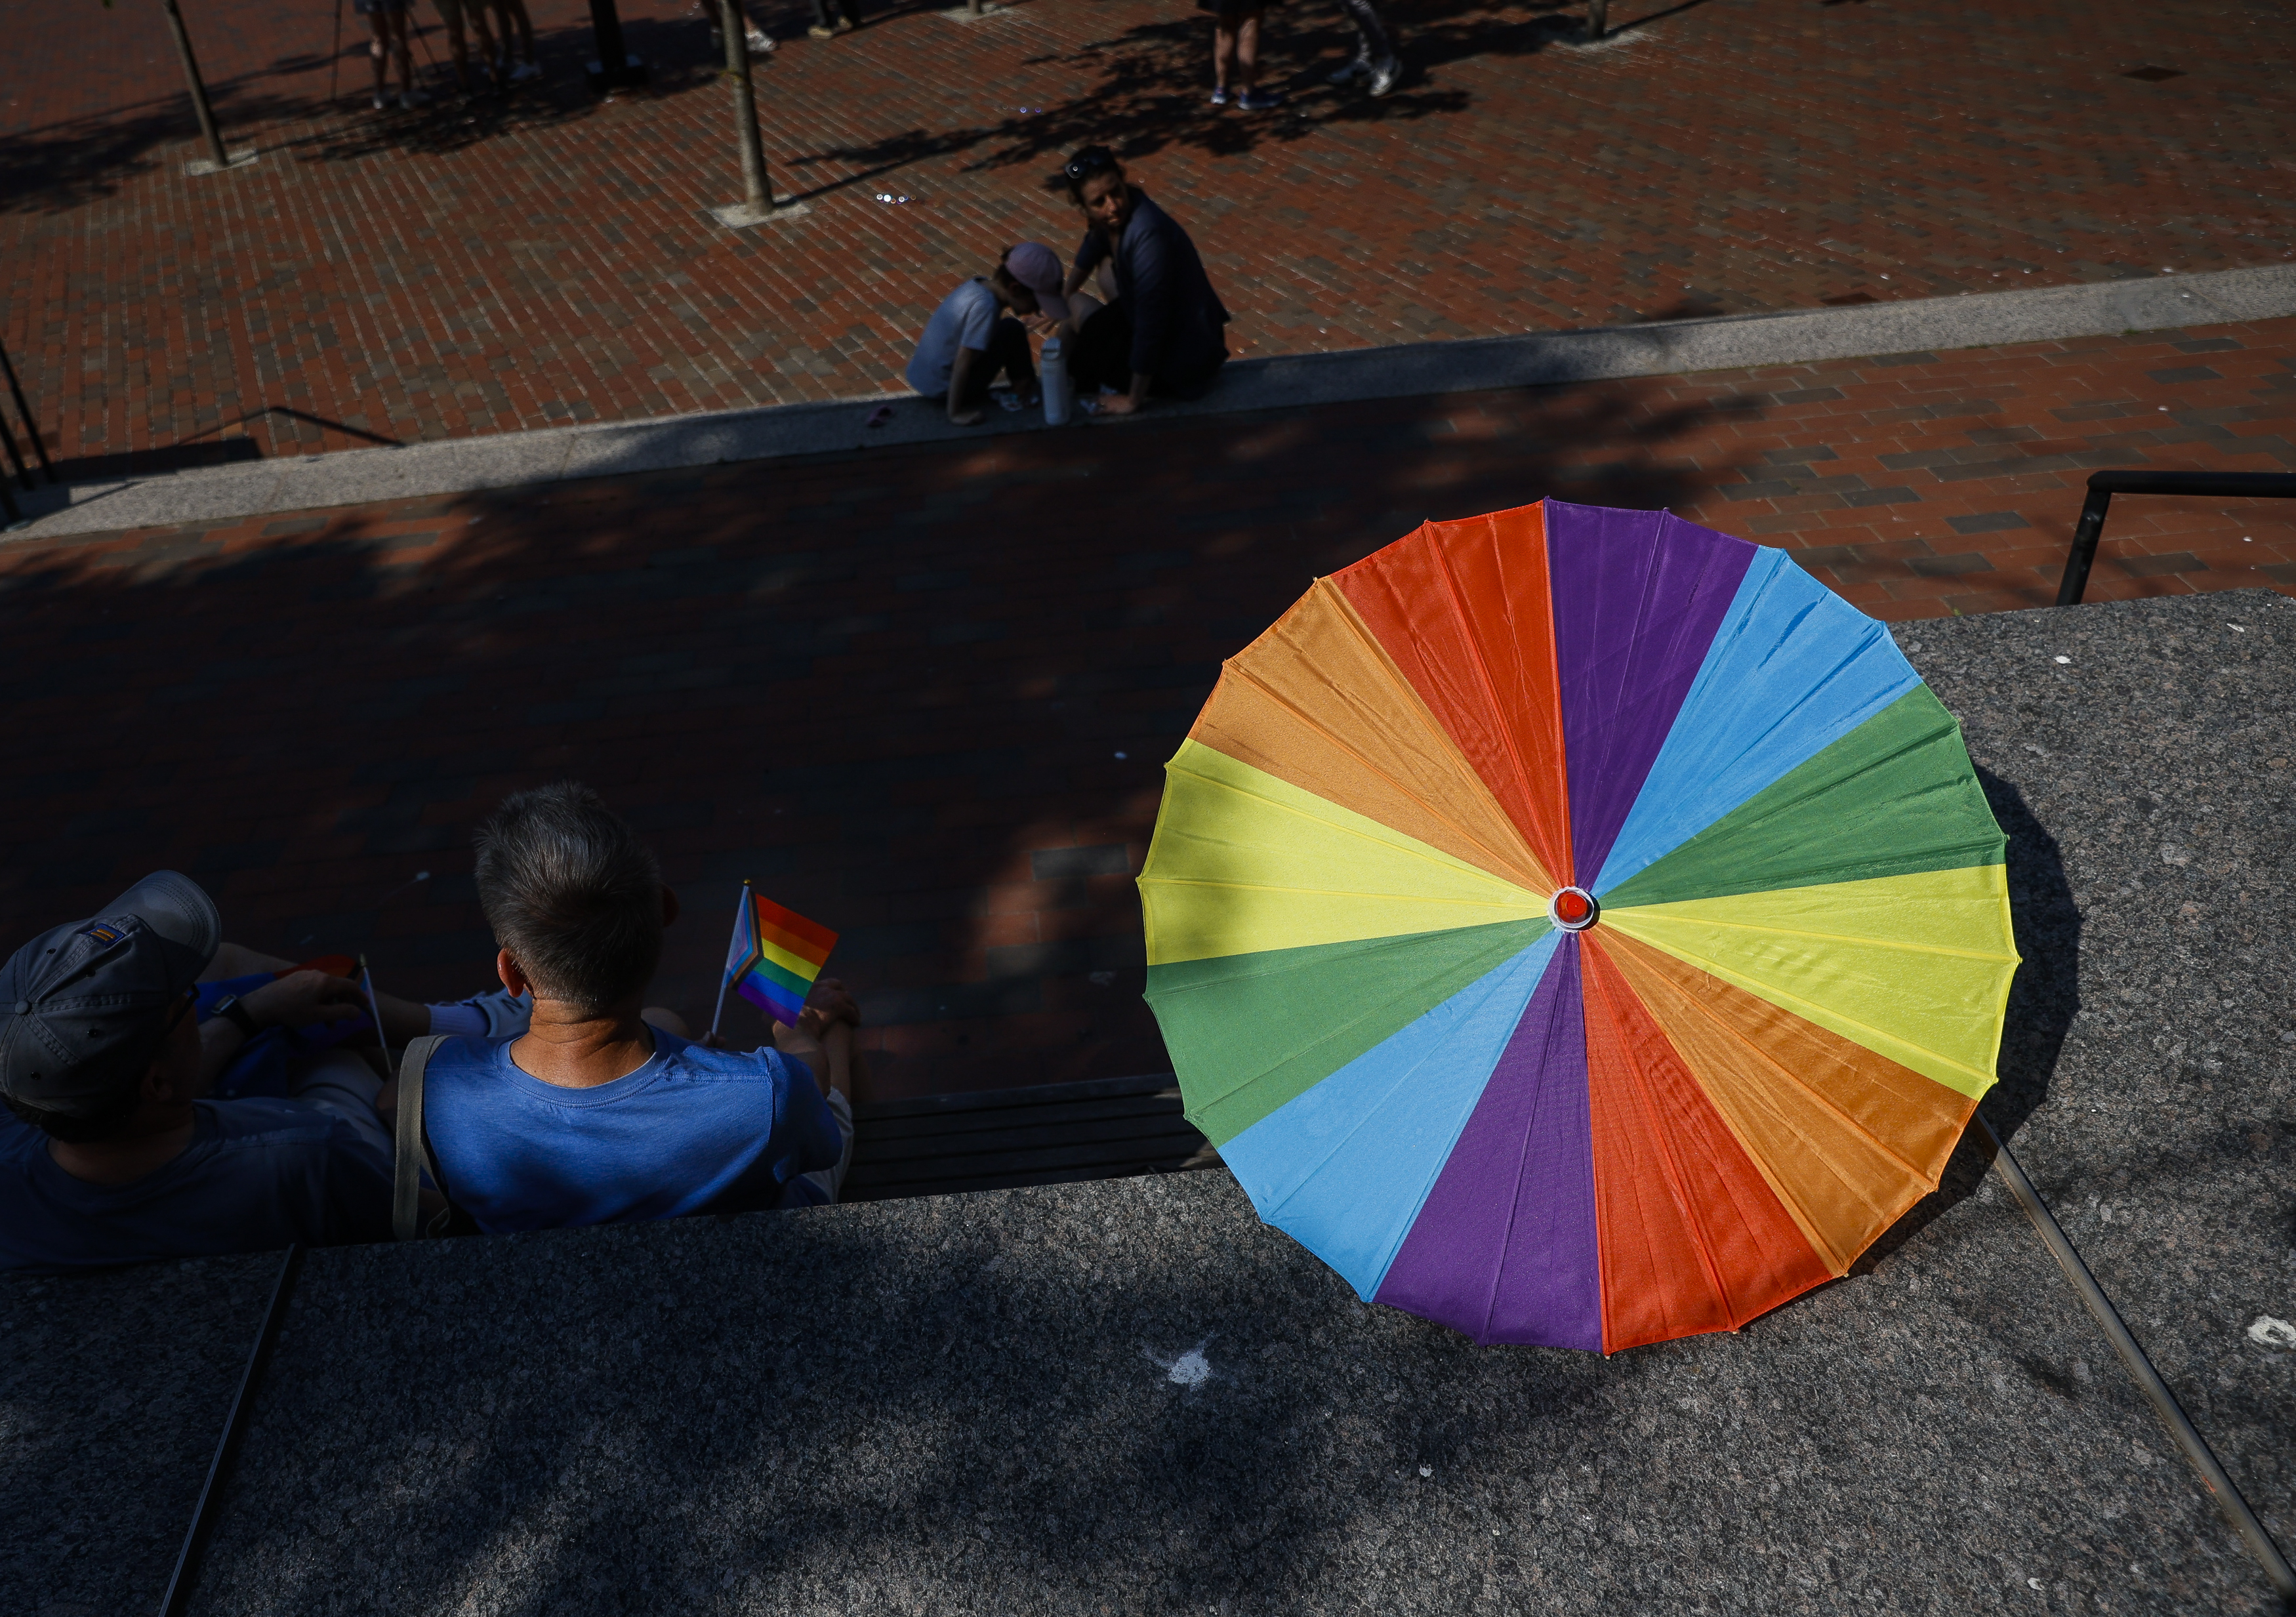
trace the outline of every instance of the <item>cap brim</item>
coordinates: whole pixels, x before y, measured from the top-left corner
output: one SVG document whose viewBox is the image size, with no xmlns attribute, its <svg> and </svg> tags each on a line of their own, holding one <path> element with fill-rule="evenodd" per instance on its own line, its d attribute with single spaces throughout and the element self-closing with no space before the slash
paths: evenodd
<svg viewBox="0 0 2296 1617">
<path fill-rule="evenodd" d="M 143 879 L 100 912 L 98 916 L 134 915 L 156 934 L 197 956 L 197 970 L 203 970 L 212 960 L 221 942 L 220 914 L 211 898 L 190 878 L 172 871 L 157 871 Z"/>
</svg>

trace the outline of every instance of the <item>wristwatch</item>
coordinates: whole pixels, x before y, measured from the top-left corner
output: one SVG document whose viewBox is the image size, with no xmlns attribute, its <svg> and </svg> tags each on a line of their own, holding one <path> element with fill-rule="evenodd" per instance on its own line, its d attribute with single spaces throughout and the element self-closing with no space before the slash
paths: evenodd
<svg viewBox="0 0 2296 1617">
<path fill-rule="evenodd" d="M 231 1022 L 240 1029 L 246 1038 L 251 1040 L 263 1030 L 237 995 L 226 995 L 210 1007 L 210 1017 L 222 1017 Z"/>
</svg>

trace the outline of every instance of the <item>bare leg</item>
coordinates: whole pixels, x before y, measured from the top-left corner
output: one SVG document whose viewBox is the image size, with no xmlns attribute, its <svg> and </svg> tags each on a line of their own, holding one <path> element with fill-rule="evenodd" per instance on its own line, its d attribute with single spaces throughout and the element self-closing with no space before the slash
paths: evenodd
<svg viewBox="0 0 2296 1617">
<path fill-rule="evenodd" d="M 373 76 L 373 94 L 377 103 L 381 103 L 386 98 L 387 68 L 387 53 L 390 35 L 388 13 L 378 11 L 370 14 L 369 19 L 374 37 L 369 47 Z"/>
<path fill-rule="evenodd" d="M 393 49 L 398 62 L 403 92 L 410 100 L 416 94 L 416 86 L 412 62 L 407 12 L 403 10 L 393 13 L 377 13 L 388 17 L 390 29 L 393 37 Z"/>
<path fill-rule="evenodd" d="M 472 86 L 468 68 L 468 47 L 460 14 L 456 12 L 447 24 L 450 53 L 458 89 L 467 95 Z"/>
<path fill-rule="evenodd" d="M 466 17 L 476 35 L 484 77 L 493 81 L 497 76 L 495 65 L 498 53 L 488 15 L 488 8 L 482 0 L 475 0 L 467 7 Z"/>
<path fill-rule="evenodd" d="M 534 30 L 524 0 L 493 0 L 501 20 L 501 37 L 505 53 L 512 48 L 513 28 L 516 31 L 518 53 L 523 61 L 532 64 L 535 56 Z"/>
<path fill-rule="evenodd" d="M 1262 17 L 1261 11 L 1253 10 L 1242 19 L 1234 38 L 1237 87 L 1241 92 L 1248 94 L 1256 86 L 1258 58 Z"/>
<path fill-rule="evenodd" d="M 1069 297 L 1069 315 L 1059 333 L 1063 340 L 1073 336 L 1087 321 L 1103 307 L 1102 300 L 1088 293 L 1079 291 Z"/>
<path fill-rule="evenodd" d="M 1214 60 L 1215 88 L 1224 90 L 1228 87 L 1230 65 L 1236 53 L 1237 34 L 1223 21 L 1215 21 Z"/>
</svg>

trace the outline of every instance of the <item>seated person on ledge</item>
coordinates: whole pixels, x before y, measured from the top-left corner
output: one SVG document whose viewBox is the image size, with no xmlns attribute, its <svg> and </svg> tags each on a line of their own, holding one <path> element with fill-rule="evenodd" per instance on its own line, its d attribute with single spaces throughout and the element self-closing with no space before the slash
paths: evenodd
<svg viewBox="0 0 2296 1617">
<path fill-rule="evenodd" d="M 390 1238 L 390 1140 L 371 1106 L 381 1079 L 355 1052 L 331 1049 L 301 1067 L 292 1098 L 206 1099 L 250 1037 L 270 1027 L 301 1028 L 361 1016 L 365 1007 L 358 983 L 318 971 L 298 971 L 253 988 L 204 1020 L 196 1015 L 201 981 L 224 949 L 213 900 L 185 876 L 162 871 L 147 877 L 92 919 L 54 928 L 15 952 L 0 976 L 0 1270 L 60 1272 L 136 1262 Z M 394 1021 L 422 1014 L 394 1001 Z"/>
<path fill-rule="evenodd" d="M 774 1025 L 774 1047 L 740 1053 L 682 1037 L 667 1014 L 641 1011 L 676 903 L 652 854 L 588 787 L 564 783 L 511 796 L 477 834 L 476 879 L 480 903 L 498 941 L 497 973 L 512 995 L 531 995 L 531 1022 L 522 1036 L 505 1041 L 451 1038 L 430 1055 L 424 1076 L 422 1123 L 449 1202 L 485 1234 L 637 1221 L 708 1212 L 732 1212 L 832 1201 L 850 1156 L 853 1004 L 838 984 L 824 980 L 797 1029 Z M 386 1113 L 395 1111 L 395 1080 L 381 1101 Z"/>
<path fill-rule="evenodd" d="M 990 276 L 968 279 L 947 297 L 931 318 L 906 371 L 906 380 L 921 396 L 945 402 L 951 423 L 968 426 L 980 423 L 990 385 L 1000 373 L 1009 377 L 1023 404 L 1037 401 L 1037 382 L 1025 319 L 1051 329 L 1050 314 L 1061 308 L 1062 276 L 1056 255 L 1040 243 L 1025 242 L 1010 248 Z"/>
<path fill-rule="evenodd" d="M 1095 406 L 1099 414 L 1122 416 L 1145 408 L 1151 397 L 1193 400 L 1210 391 L 1228 356 L 1223 331 L 1230 317 L 1210 282 L 1197 251 L 1184 229 L 1128 178 L 1107 146 L 1081 148 L 1064 167 L 1065 182 L 1088 227 L 1063 287 L 1067 313 L 1076 335 L 1064 345 L 1069 369 L 1082 399 L 1107 389 Z M 1097 269 L 1111 298 L 1105 305 L 1079 291 Z"/>
</svg>

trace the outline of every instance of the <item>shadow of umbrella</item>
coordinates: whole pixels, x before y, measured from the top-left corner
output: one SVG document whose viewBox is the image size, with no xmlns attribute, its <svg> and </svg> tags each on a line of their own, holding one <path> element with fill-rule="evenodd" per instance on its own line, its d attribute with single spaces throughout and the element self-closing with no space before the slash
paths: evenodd
<svg viewBox="0 0 2296 1617">
<path fill-rule="evenodd" d="M 1981 1112 L 2003 1140 L 2009 1142 L 2046 1100 L 2060 1054 L 2080 1007 L 2079 973 L 2082 920 L 2069 885 L 2057 841 L 2038 821 L 2015 785 L 1980 766 L 1972 766 L 1993 812 L 2007 838 L 2007 879 L 2016 942 L 2022 959 L 2008 997 L 1994 1087 L 1982 1100 Z M 1973 1121 L 1945 1168 L 1939 1188 L 1914 1206 L 1851 1266 L 1851 1276 L 1868 1274 L 1935 1219 L 1980 1187 L 1992 1164 Z"/>
</svg>

